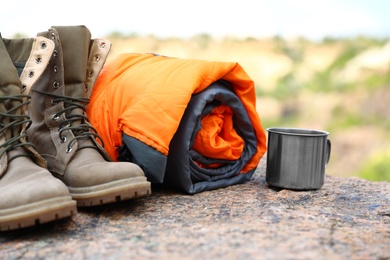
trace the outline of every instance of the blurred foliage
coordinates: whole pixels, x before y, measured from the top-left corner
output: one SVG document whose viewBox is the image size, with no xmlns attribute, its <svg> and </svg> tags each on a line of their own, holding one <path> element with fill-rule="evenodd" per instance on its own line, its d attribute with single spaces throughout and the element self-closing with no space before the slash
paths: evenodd
<svg viewBox="0 0 390 260">
<path fill-rule="evenodd" d="M 125 34 L 123 32 L 115 31 L 113 32 L 112 32 L 106 36 L 107 38 L 112 39 L 127 39 L 136 38 L 140 36 L 137 33 Z"/>
<path fill-rule="evenodd" d="M 306 87 L 300 83 L 297 79 L 296 81 L 296 77 L 293 71 L 280 78 L 277 82 L 276 87 L 273 93 L 269 93 L 277 99 L 284 100 L 288 98 L 293 98 L 297 96 L 302 88 Z"/>
<path fill-rule="evenodd" d="M 292 44 L 281 37 L 276 35 L 273 39 L 275 46 L 275 51 L 278 52 L 282 53 L 291 59 L 294 63 L 298 63 L 302 61 L 304 56 L 303 46 L 306 42 L 307 41 L 303 38 L 299 38 L 295 44 Z"/>
<path fill-rule="evenodd" d="M 352 59 L 367 47 L 355 42 L 351 43 L 347 43 L 344 47 L 343 51 L 333 62 L 328 68 L 322 71 L 316 73 L 308 84 L 307 88 L 313 91 L 329 92 L 330 91 L 345 91 L 354 88 L 355 84 L 351 85 L 338 81 L 333 77 L 333 73 L 341 69 Z"/>
<path fill-rule="evenodd" d="M 374 155 L 367 160 L 361 170 L 358 174 L 359 177 L 369 180 L 374 181 L 390 181 L 390 153 L 383 152 L 378 154 Z"/>
<path fill-rule="evenodd" d="M 25 34 L 21 33 L 16 33 L 10 38 L 13 39 L 18 39 L 27 38 L 29 37 Z"/>
<path fill-rule="evenodd" d="M 201 50 L 202 49 L 207 49 L 207 48 L 212 40 L 212 36 L 208 34 L 204 33 L 205 34 L 199 34 L 194 36 L 192 39 L 193 40 L 197 43 Z"/>
<path fill-rule="evenodd" d="M 358 114 L 354 113 L 338 112 L 334 111 L 332 123 L 327 127 L 328 131 L 333 132 L 344 129 L 349 128 L 365 125 L 367 125 L 367 120 Z"/>
<path fill-rule="evenodd" d="M 388 85 L 390 82 L 390 73 L 383 73 L 382 75 L 374 74 L 371 75 L 364 80 L 363 85 L 372 90 Z"/>
<path fill-rule="evenodd" d="M 119 32 L 115 31 L 107 35 L 108 38 L 112 39 L 123 38 L 121 39 L 126 38 L 122 32 Z"/>
<path fill-rule="evenodd" d="M 262 125 L 265 126 L 272 126 L 285 127 L 289 127 L 293 126 L 297 123 L 299 119 L 299 115 L 295 113 L 296 114 L 291 114 L 281 117 L 274 118 L 270 119 L 269 118 L 265 119 L 262 119 Z"/>
</svg>

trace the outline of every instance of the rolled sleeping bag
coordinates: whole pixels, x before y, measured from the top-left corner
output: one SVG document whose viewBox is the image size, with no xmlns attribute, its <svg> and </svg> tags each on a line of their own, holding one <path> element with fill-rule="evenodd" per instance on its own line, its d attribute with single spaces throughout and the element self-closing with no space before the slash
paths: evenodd
<svg viewBox="0 0 390 260">
<path fill-rule="evenodd" d="M 114 161 L 129 161 L 137 164 L 143 169 L 148 180 L 154 183 L 165 183 L 173 185 L 191 194 L 244 182 L 250 179 L 266 149 L 266 136 L 256 109 L 256 96 L 253 82 L 238 63 L 173 58 L 154 54 L 122 53 L 106 64 L 99 76 L 93 89 L 87 109 L 88 118 L 104 142 L 104 147 Z"/>
</svg>

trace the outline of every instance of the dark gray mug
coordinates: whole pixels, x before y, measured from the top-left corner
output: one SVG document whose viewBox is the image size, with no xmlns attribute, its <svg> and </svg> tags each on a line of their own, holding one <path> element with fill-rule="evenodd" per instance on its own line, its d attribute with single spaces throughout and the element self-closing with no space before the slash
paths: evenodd
<svg viewBox="0 0 390 260">
<path fill-rule="evenodd" d="M 269 185 L 282 188 L 297 190 L 307 190 L 318 189 L 322 187 L 324 183 L 325 173 L 325 169 L 330 159 L 331 143 L 328 137 L 329 133 L 324 131 L 298 128 L 283 128 L 275 127 L 267 129 L 268 133 L 267 163 L 266 176 L 266 181 Z"/>
</svg>

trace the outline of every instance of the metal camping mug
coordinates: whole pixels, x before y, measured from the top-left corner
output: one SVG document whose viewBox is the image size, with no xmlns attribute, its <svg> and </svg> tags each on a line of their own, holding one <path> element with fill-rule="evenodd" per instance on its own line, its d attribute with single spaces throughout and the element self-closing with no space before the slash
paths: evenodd
<svg viewBox="0 0 390 260">
<path fill-rule="evenodd" d="M 329 133 L 324 131 L 296 128 L 282 128 L 276 127 L 267 129 L 268 133 L 267 163 L 266 172 L 266 181 L 269 185 L 282 188 L 297 190 L 308 190 L 319 189 L 324 185 L 325 171 L 330 158 L 331 148 L 331 142 L 328 138 Z"/>
</svg>

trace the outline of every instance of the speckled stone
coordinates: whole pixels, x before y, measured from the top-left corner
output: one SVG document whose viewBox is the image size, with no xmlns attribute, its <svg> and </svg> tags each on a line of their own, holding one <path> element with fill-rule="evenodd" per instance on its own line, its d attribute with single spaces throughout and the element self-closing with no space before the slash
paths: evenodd
<svg viewBox="0 0 390 260">
<path fill-rule="evenodd" d="M 0 259 L 382 259 L 390 259 L 390 182 L 371 182 L 357 178 L 344 178 L 327 176 L 324 185 L 320 190 L 308 191 L 296 191 L 276 189 L 268 186 L 265 181 L 265 164 L 263 160 L 250 182 L 221 189 L 190 195 L 161 186 L 154 186 L 150 196 L 109 205 L 79 210 L 78 215 L 73 219 L 45 224 L 37 227 L 9 232 L 0 233 Z"/>
</svg>

